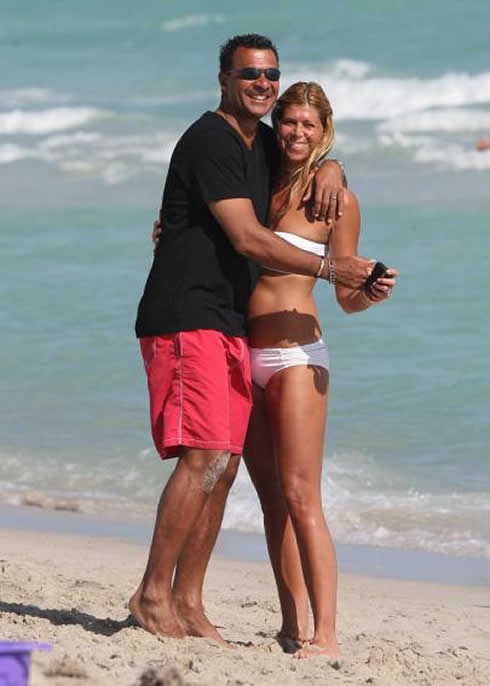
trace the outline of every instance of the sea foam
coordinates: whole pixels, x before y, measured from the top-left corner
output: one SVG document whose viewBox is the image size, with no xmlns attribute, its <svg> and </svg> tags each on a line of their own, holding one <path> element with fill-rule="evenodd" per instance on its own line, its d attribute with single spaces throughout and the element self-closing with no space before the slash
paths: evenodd
<svg viewBox="0 0 490 686">
<path fill-rule="evenodd" d="M 310 80 L 319 82 L 325 89 L 333 107 L 336 120 L 384 120 L 403 115 L 436 107 L 457 107 L 482 104 L 490 104 L 490 71 L 472 75 L 465 73 L 447 73 L 435 78 L 399 77 L 380 75 L 375 67 L 367 63 L 348 60 L 340 60 L 333 63 L 318 67 L 302 66 L 283 66 L 284 77 L 281 85 L 283 89 L 295 81 Z"/>
<path fill-rule="evenodd" d="M 446 169 L 451 168 L 455 170 L 490 170 L 490 154 L 487 152 L 482 152 L 474 150 L 469 150 L 461 145 L 455 144 L 443 146 L 429 143 L 417 149 L 414 155 L 415 162 L 428 164 L 429 163 Z"/>
<path fill-rule="evenodd" d="M 95 132 L 75 131 L 76 132 L 47 136 L 31 145 L 12 143 L 0 144 L 0 164 L 7 164 L 27 159 L 43 161 L 71 174 L 100 177 L 107 185 L 114 185 L 122 182 L 141 172 L 151 172 L 161 175 L 163 169 L 169 162 L 178 137 L 176 133 L 155 133 L 141 136 L 131 135 L 110 136 Z"/>
<path fill-rule="evenodd" d="M 213 15 L 202 14 L 198 15 L 189 15 L 162 22 L 161 27 L 164 32 L 172 32 L 195 28 L 196 27 L 207 26 L 211 24 L 220 24 L 224 23 L 225 19 L 223 15 L 219 14 Z"/>
<path fill-rule="evenodd" d="M 402 131 L 409 132 L 457 132 L 490 130 L 490 111 L 475 109 L 460 108 L 452 109 L 433 109 L 420 112 L 415 116 L 412 114 L 404 115 L 387 120 L 377 125 L 377 131 L 384 132 Z"/>
<path fill-rule="evenodd" d="M 391 489 L 386 486 L 387 475 L 375 463 L 364 456 L 354 455 L 338 455 L 328 460 L 331 465 L 323 482 L 323 498 L 326 515 L 332 532 L 336 540 L 347 543 L 418 549 L 429 551 L 490 559 L 490 542 L 481 514 L 489 509 L 488 499 L 484 493 L 435 493 L 428 490 L 423 492 L 410 489 L 401 482 Z M 253 533 L 263 533 L 262 516 L 257 497 L 245 470 L 242 466 L 230 496 L 224 520 L 224 528 Z"/>
<path fill-rule="evenodd" d="M 69 98 L 65 95 L 56 92 L 51 89 L 43 88 L 34 88 L 10 89 L 0 90 L 0 106 L 11 107 L 23 107 L 21 106 L 43 103 L 66 102 Z"/>
<path fill-rule="evenodd" d="M 60 107 L 43 110 L 31 111 L 16 109 L 8 112 L 0 113 L 0 134 L 25 134 L 40 135 L 68 129 L 88 123 L 98 117 L 106 116 L 106 112 L 90 107 Z"/>
<path fill-rule="evenodd" d="M 476 140 L 490 130 L 490 71 L 477 74 L 449 73 L 430 79 L 385 75 L 373 64 L 347 59 L 340 60 L 313 68 L 306 65 L 283 65 L 283 88 L 296 79 L 313 79 L 323 84 L 332 102 L 337 124 L 337 151 L 342 155 L 361 155 L 375 159 L 384 149 L 416 164 L 452 170 L 487 170 L 490 166 L 490 155 L 474 151 Z M 47 100 L 54 102 L 63 95 L 46 89 L 0 90 L 0 102 L 16 99 L 30 106 L 0 113 L 0 136 L 41 136 L 32 144 L 6 139 L 0 149 L 0 164 L 10 164 L 24 159 L 42 160 L 71 175 L 96 176 L 109 185 L 117 185 L 141 173 L 161 175 L 169 161 L 180 132 L 159 131 L 159 119 L 152 113 L 145 135 L 140 135 L 141 111 L 127 112 L 123 118 L 115 116 L 114 125 L 119 135 L 106 135 L 115 113 L 89 106 L 33 109 L 34 105 Z M 219 94 L 197 89 L 192 91 L 130 97 L 126 102 L 129 107 L 175 106 L 208 101 Z M 68 131 L 89 125 L 91 130 Z"/>
</svg>

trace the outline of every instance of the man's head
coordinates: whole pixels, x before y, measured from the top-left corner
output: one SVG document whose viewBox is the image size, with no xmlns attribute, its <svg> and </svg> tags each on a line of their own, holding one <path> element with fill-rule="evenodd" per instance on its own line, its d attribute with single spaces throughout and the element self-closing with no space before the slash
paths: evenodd
<svg viewBox="0 0 490 686">
<path fill-rule="evenodd" d="M 279 66 L 277 49 L 269 38 L 256 34 L 246 34 L 233 37 L 222 46 L 220 52 L 220 69 L 219 78 L 222 94 L 221 107 L 240 119 L 258 120 L 270 111 L 277 98 L 279 87 Z"/>
<path fill-rule="evenodd" d="M 220 72 L 225 73 L 232 69 L 233 58 L 235 51 L 239 48 L 244 48 L 258 50 L 271 50 L 275 56 L 277 64 L 279 63 L 279 58 L 277 50 L 274 44 L 268 37 L 257 34 L 245 34 L 235 36 L 222 45 L 220 49 L 219 61 L 220 65 Z"/>
</svg>

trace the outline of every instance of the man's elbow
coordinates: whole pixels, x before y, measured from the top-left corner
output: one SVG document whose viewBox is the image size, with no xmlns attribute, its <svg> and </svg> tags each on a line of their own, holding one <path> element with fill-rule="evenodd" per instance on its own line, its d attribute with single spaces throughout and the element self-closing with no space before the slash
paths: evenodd
<svg viewBox="0 0 490 686">
<path fill-rule="evenodd" d="M 231 239 L 234 248 L 236 252 L 245 257 L 253 259 L 256 259 L 261 251 L 260 250 L 259 244 L 252 230 L 243 229 L 243 230 L 236 232 Z"/>
<path fill-rule="evenodd" d="M 250 243 L 245 236 L 239 235 L 232 239 L 232 243 L 234 248 L 236 252 L 243 256 L 247 257 L 251 257 L 251 248 Z"/>
<path fill-rule="evenodd" d="M 357 310 L 353 302 L 353 293 L 341 293 L 343 294 L 336 293 L 336 298 L 337 302 L 343 311 L 343 312 L 347 314 L 351 314 L 357 312 Z"/>
</svg>

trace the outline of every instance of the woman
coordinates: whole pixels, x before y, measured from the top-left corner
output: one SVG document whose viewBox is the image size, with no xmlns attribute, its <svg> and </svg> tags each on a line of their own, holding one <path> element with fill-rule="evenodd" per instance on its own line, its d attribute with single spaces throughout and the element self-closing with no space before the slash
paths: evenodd
<svg viewBox="0 0 490 686">
<path fill-rule="evenodd" d="M 260 499 L 269 553 L 277 584 L 283 619 L 279 637 L 294 643 L 299 658 L 325 654 L 333 667 L 340 667 L 340 654 L 335 629 L 337 573 L 335 551 L 323 513 L 321 498 L 321 474 L 329 382 L 328 357 L 313 296 L 315 278 L 264 270 L 249 302 L 249 337 L 254 387 L 254 405 L 244 455 L 247 467 Z M 319 159 L 329 152 L 333 144 L 334 130 L 331 107 L 321 87 L 315 83 L 299 82 L 288 88 L 278 100 L 271 116 L 281 154 L 280 168 L 271 203 L 270 226 L 286 240 L 330 260 L 330 270 L 334 271 L 336 257 L 357 254 L 360 223 L 358 203 L 353 193 L 344 190 L 344 215 L 333 224 L 315 219 L 310 204 L 301 202 Z M 368 290 L 352 290 L 336 284 L 336 299 L 346 312 L 357 312 L 388 298 L 395 283 L 396 270 L 389 269 Z M 308 600 L 311 604 L 314 620 L 314 635 L 308 642 Z M 157 221 L 153 235 L 156 242 L 161 229 Z"/>
<path fill-rule="evenodd" d="M 314 278 L 264 270 L 249 302 L 249 339 L 254 387 L 254 406 L 244 457 L 262 505 L 269 552 L 277 583 L 283 616 L 280 636 L 294 638 L 301 646 L 296 655 L 306 657 L 318 654 L 327 655 L 333 667 L 341 665 L 335 625 L 336 607 L 337 568 L 334 547 L 323 513 L 321 497 L 321 476 L 329 381 L 328 357 L 313 296 Z M 331 149 L 334 137 L 334 126 L 330 104 L 321 87 L 315 83 L 298 82 L 286 89 L 271 114 L 281 154 L 280 170 L 271 202 L 270 227 L 283 238 L 305 249 L 330 258 L 335 266 L 335 257 L 357 254 L 360 225 L 359 208 L 355 194 L 345 190 L 343 216 L 332 226 L 314 219 L 309 206 L 301 202 L 304 190 L 314 172 L 317 161 Z M 389 297 L 397 272 L 390 268 L 369 290 L 351 290 L 338 284 L 335 289 L 337 301 L 346 312 L 358 312 Z M 311 604 L 314 620 L 314 633 L 311 641 L 304 642 L 308 629 L 308 599 Z"/>
</svg>

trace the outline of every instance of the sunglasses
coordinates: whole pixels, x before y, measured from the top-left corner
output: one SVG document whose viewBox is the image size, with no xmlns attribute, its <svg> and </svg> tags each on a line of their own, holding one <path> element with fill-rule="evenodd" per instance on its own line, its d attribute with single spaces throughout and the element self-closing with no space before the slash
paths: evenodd
<svg viewBox="0 0 490 686">
<path fill-rule="evenodd" d="M 277 68 L 266 68 L 264 69 L 252 67 L 247 67 L 240 69 L 235 72 L 239 79 L 250 81 L 254 81 L 260 78 L 263 73 L 268 81 L 277 82 L 280 77 L 280 70 Z M 227 73 L 233 73 L 233 70 L 232 70 Z"/>
</svg>

